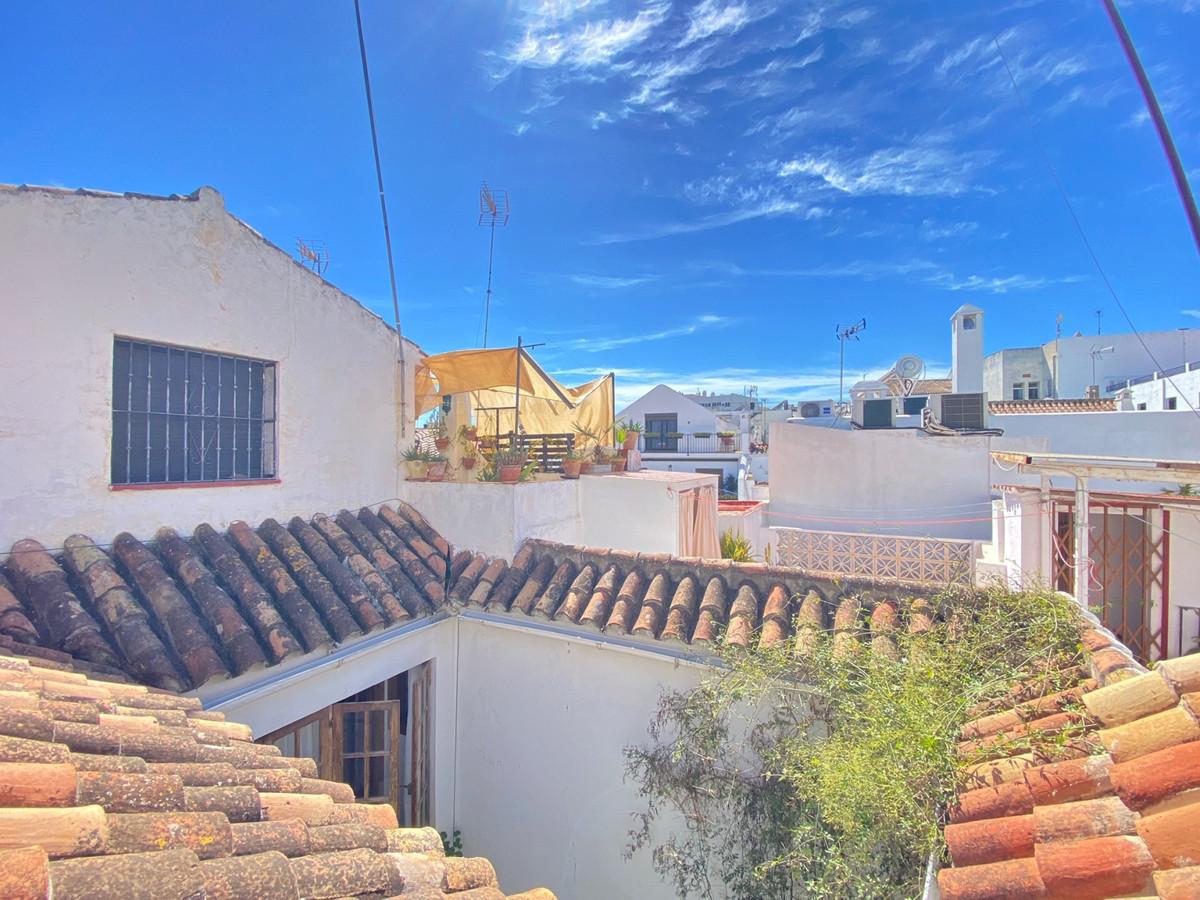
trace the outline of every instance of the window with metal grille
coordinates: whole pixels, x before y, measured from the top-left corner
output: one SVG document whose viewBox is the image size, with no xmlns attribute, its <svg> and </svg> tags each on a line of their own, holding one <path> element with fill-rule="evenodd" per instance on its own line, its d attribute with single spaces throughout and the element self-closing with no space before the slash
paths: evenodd
<svg viewBox="0 0 1200 900">
<path fill-rule="evenodd" d="M 274 479 L 276 472 L 276 441 L 275 422 L 276 366 L 274 362 L 120 338 L 115 338 L 113 361 L 113 421 L 111 479 L 113 485 L 191 483 Z"/>
</svg>

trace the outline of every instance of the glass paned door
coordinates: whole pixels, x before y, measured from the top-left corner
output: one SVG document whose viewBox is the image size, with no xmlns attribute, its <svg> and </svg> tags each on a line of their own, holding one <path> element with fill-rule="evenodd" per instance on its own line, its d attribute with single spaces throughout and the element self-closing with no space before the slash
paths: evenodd
<svg viewBox="0 0 1200 900">
<path fill-rule="evenodd" d="M 655 451 L 676 452 L 678 439 L 667 435 L 677 434 L 678 422 L 677 414 L 645 414 L 644 419 L 644 447 L 646 451 Z"/>
<path fill-rule="evenodd" d="M 402 710 L 400 700 L 334 704 L 333 709 L 334 736 L 332 740 L 341 761 L 337 777 L 351 786 L 360 801 L 397 804 L 399 798 L 400 720 Z"/>
</svg>

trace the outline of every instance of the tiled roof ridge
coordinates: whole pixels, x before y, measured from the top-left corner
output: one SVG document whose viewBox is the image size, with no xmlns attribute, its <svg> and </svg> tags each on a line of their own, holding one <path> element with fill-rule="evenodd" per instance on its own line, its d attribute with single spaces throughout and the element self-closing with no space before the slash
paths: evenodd
<svg viewBox="0 0 1200 900">
<path fill-rule="evenodd" d="M 624 639 L 692 648 L 705 655 L 722 643 L 737 647 L 770 646 L 792 639 L 801 653 L 814 631 L 832 632 L 844 639 L 862 639 L 879 652 L 896 653 L 895 632 L 900 628 L 927 629 L 934 613 L 923 595 L 930 590 L 878 580 L 852 579 L 836 582 L 796 568 L 567 545 L 536 539 L 526 539 L 511 563 L 470 554 L 455 560 L 453 585 L 448 595 L 454 607 L 474 607 L 483 612 L 536 620 Z"/>
<path fill-rule="evenodd" d="M 281 523 L 269 517 L 255 527 L 233 520 L 224 532 L 202 522 L 186 537 L 164 526 L 151 542 L 120 533 L 107 551 L 83 534 L 68 537 L 57 559 L 35 540 L 17 541 L 0 575 L 0 637 L 59 651 L 99 672 L 123 672 L 135 681 L 170 690 L 185 691 L 340 645 L 367 633 L 437 615 L 451 616 L 470 606 L 643 641 L 692 645 L 706 652 L 721 640 L 744 646 L 755 640 L 770 644 L 793 634 L 793 619 L 809 596 L 814 625 L 831 629 L 843 598 L 858 597 L 867 635 L 873 610 L 883 602 L 919 596 L 926 591 L 898 582 L 863 579 L 835 581 L 797 568 L 575 546 L 536 539 L 525 540 L 512 563 L 451 547 L 420 512 L 402 500 Z"/>
<path fill-rule="evenodd" d="M 1115 411 L 1117 407 L 1115 398 L 1045 398 L 1034 400 L 993 400 L 988 402 L 988 411 L 993 414 L 1054 413 Z"/>
<path fill-rule="evenodd" d="M 68 536 L 57 559 L 36 540 L 16 541 L 0 574 L 0 638 L 25 646 L 36 644 L 103 673 L 123 673 L 141 683 L 181 692 L 344 643 L 358 636 L 446 610 L 451 548 L 417 510 L 400 500 L 377 509 L 343 510 L 334 517 L 293 518 L 286 527 L 269 517 L 256 528 L 236 520 L 223 533 L 202 522 L 187 539 L 169 528 L 161 528 L 153 541 L 142 542 L 127 532 L 117 536 L 107 551 L 83 534 Z"/>
<path fill-rule="evenodd" d="M 287 900 L 352 896 L 430 900 L 448 895 L 479 900 L 503 900 L 494 868 L 486 858 L 446 858 L 440 834 L 432 828 L 401 828 L 391 804 L 358 803 L 349 785 L 319 779 L 313 759 L 284 757 L 274 745 L 253 743 L 250 729 L 202 707 L 197 699 L 134 684 L 97 680 L 58 660 L 14 655 L 11 637 L 0 650 L 0 896 L 8 898 L 255 898 Z M 548 889 L 510 895 L 521 900 L 554 900 Z"/>
<path fill-rule="evenodd" d="M 1015 686 L 1008 702 L 985 708 L 961 730 L 962 786 L 944 833 L 954 866 L 938 873 L 943 900 L 1006 898 L 1145 896 L 1196 898 L 1200 891 L 1200 653 L 1163 661 L 1148 670 L 1092 612 L 1080 611 L 1080 639 L 1087 667 L 1068 689 L 1049 694 L 1046 681 Z M 1047 751 L 1015 752 L 1022 738 L 1045 736 Z"/>
</svg>

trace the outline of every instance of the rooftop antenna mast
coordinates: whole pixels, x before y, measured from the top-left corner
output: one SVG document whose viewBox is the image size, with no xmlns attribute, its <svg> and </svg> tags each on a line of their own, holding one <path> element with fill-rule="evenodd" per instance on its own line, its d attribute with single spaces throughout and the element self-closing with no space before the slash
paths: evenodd
<svg viewBox="0 0 1200 900">
<path fill-rule="evenodd" d="M 510 211 L 508 191 L 491 188 L 485 180 L 480 188 L 478 225 L 490 227 L 488 271 L 482 346 L 486 348 L 487 344 L 492 292 L 494 246 L 495 229 L 497 225 L 506 226 L 508 222 Z"/>
<path fill-rule="evenodd" d="M 835 333 L 840 345 L 839 376 L 839 406 L 844 402 L 844 352 L 845 344 L 848 339 L 860 340 L 857 335 L 866 329 L 866 323 L 865 317 L 852 324 L 844 327 L 840 324 L 836 326 Z"/>
</svg>

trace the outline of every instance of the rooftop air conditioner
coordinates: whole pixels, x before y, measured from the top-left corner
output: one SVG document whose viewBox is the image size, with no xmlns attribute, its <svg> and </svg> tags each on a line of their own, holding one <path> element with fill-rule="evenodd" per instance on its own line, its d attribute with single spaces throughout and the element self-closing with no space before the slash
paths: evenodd
<svg viewBox="0 0 1200 900">
<path fill-rule="evenodd" d="M 940 396 L 940 424 L 945 427 L 957 430 L 982 430 L 986 427 L 985 416 L 985 395 L 981 393 L 949 393 Z"/>
</svg>

